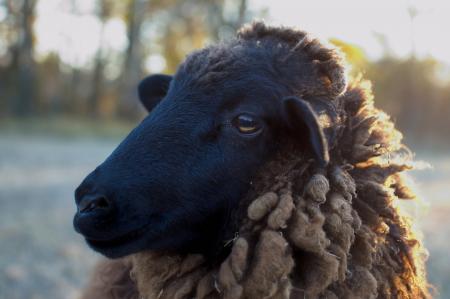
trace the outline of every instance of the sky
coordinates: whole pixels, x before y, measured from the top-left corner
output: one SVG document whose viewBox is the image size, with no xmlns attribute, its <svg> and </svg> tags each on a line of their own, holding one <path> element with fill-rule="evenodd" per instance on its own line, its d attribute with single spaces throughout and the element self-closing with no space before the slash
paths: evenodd
<svg viewBox="0 0 450 299">
<path fill-rule="evenodd" d="M 298 27 L 324 39 L 335 38 L 360 46 L 370 58 L 375 59 L 380 57 L 386 50 L 380 41 L 381 36 L 385 38 L 390 51 L 396 56 L 403 57 L 410 55 L 413 48 L 416 55 L 420 57 L 432 56 L 440 60 L 450 64 L 450 1 L 446 0 L 358 0 L 316 0 L 312 1 L 294 0 L 251 0 L 251 7 L 268 7 L 270 17 L 275 24 L 281 24 Z M 409 9 L 413 9 L 416 16 L 412 19 L 409 13 Z"/>
<path fill-rule="evenodd" d="M 431 56 L 450 65 L 450 0 L 333 0 L 249 0 L 249 9 L 256 11 L 266 8 L 269 12 L 266 20 L 272 23 L 298 27 L 324 39 L 335 38 L 360 46 L 371 60 L 382 56 L 386 50 L 398 57 L 406 57 L 413 52 L 419 57 Z M 77 10 L 71 5 L 74 1 L 64 0 L 46 0 L 38 2 L 36 25 L 35 29 L 38 37 L 36 48 L 38 55 L 43 56 L 50 52 L 58 52 L 64 62 L 77 66 L 85 66 L 92 60 L 100 44 L 110 51 L 122 51 L 127 44 L 125 23 L 119 19 L 113 19 L 104 24 L 104 40 L 100 40 L 102 27 L 100 22 L 95 16 L 95 0 L 77 0 Z M 164 63 L 156 56 L 151 56 L 145 64 L 150 68 L 164 68 Z M 415 14 L 413 19 L 408 11 L 412 8 Z M 0 10 L 0 22 L 2 17 Z"/>
</svg>

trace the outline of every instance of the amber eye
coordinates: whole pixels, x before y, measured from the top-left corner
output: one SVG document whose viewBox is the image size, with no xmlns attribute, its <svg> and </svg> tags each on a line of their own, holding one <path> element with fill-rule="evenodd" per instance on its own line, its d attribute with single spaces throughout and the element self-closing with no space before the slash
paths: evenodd
<svg viewBox="0 0 450 299">
<path fill-rule="evenodd" d="M 260 124 L 259 123 L 252 115 L 246 114 L 242 114 L 234 118 L 232 122 L 233 126 L 237 128 L 241 134 L 250 134 L 258 132 L 261 128 Z"/>
</svg>

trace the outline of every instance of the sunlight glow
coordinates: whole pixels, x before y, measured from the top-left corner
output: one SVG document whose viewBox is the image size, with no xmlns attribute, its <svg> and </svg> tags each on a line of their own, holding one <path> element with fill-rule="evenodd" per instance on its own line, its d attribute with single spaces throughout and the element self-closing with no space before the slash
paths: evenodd
<svg viewBox="0 0 450 299">
<path fill-rule="evenodd" d="M 91 1 L 78 0 L 77 6 L 77 10 L 73 11 L 71 7 L 67 6 L 67 1 L 57 0 L 38 1 L 38 16 L 35 27 L 36 33 L 38 37 L 36 48 L 38 55 L 43 55 L 53 52 L 58 52 L 63 62 L 78 67 L 83 67 L 88 66 L 92 59 L 96 54 L 101 44 L 104 49 L 115 51 L 122 51 L 127 46 L 126 27 L 122 20 L 115 18 L 109 20 L 105 22 L 103 40 L 101 36 L 102 32 L 102 26 L 101 22 L 95 15 L 94 8 Z"/>
<path fill-rule="evenodd" d="M 145 67 L 147 72 L 150 73 L 159 73 L 163 71 L 166 67 L 166 62 L 165 58 L 161 55 L 151 55 L 146 59 L 145 63 Z"/>
<path fill-rule="evenodd" d="M 6 9 L 5 9 L 2 7 L 0 7 L 0 22 L 5 20 L 7 15 Z"/>
<path fill-rule="evenodd" d="M 432 56 L 437 59 L 450 64 L 450 42 L 446 36 L 450 29 L 450 1 L 444 0 L 421 0 L 411 1 L 401 0 L 397 1 L 385 0 L 372 1 L 350 0 L 335 1 L 331 0 L 301 1 L 282 0 L 278 1 L 266 0 L 250 0 L 250 7 L 268 8 L 270 21 L 276 24 L 295 26 L 310 32 L 319 37 L 326 39 L 334 37 L 361 47 L 372 60 L 381 57 L 386 51 L 395 56 L 402 57 L 409 55 L 414 51 L 417 56 L 422 57 Z M 409 8 L 413 8 L 417 15 L 412 19 L 409 13 Z"/>
</svg>

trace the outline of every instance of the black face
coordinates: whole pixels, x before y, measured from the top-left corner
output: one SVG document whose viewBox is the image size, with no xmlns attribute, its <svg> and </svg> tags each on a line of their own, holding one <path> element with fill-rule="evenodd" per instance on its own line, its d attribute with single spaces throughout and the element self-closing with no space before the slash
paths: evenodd
<svg viewBox="0 0 450 299">
<path fill-rule="evenodd" d="M 254 173 L 278 150 L 280 135 L 298 122 L 307 130 L 302 131 L 318 160 L 326 161 L 326 145 L 314 113 L 306 102 L 297 98 L 282 99 L 289 92 L 267 78 L 229 73 L 226 79 L 209 86 L 197 85 L 185 78 L 190 75 L 180 71 L 175 77 L 155 75 L 144 80 L 139 87 L 141 100 L 151 112 L 126 138 L 106 160 L 86 177 L 75 193 L 78 210 L 74 218 L 75 229 L 85 237 L 88 244 L 95 250 L 109 257 L 119 257 L 146 249 L 197 252 L 212 250 L 224 240 L 223 232 L 231 213 L 248 190 Z"/>
</svg>

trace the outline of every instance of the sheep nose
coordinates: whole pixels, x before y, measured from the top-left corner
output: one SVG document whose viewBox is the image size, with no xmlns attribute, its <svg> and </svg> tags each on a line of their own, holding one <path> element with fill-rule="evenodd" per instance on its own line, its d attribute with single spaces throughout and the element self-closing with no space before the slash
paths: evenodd
<svg viewBox="0 0 450 299">
<path fill-rule="evenodd" d="M 82 197 L 78 204 L 78 213 L 80 214 L 95 213 L 108 214 L 113 210 L 113 206 L 111 201 L 107 199 L 104 195 L 100 194 L 90 194 Z"/>
</svg>

